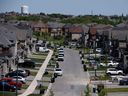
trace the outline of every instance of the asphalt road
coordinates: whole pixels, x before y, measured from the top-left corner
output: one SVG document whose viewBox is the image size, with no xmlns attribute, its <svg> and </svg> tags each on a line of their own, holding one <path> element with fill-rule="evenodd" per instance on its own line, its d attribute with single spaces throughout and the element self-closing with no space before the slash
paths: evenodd
<svg viewBox="0 0 128 96">
<path fill-rule="evenodd" d="M 60 62 L 60 68 L 62 68 L 63 72 L 63 76 L 61 77 L 56 78 L 55 82 L 52 87 L 52 91 L 54 92 L 54 96 L 82 96 L 83 93 L 87 84 L 89 81 L 89 77 L 88 73 L 84 72 L 83 71 L 83 70 L 80 58 L 78 53 L 79 52 L 71 49 L 65 49 L 64 51 L 65 53 L 64 62 Z"/>
</svg>

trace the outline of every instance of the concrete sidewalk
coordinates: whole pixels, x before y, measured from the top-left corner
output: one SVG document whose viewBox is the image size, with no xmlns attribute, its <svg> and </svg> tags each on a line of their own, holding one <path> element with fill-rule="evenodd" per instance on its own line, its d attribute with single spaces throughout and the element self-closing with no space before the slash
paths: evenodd
<svg viewBox="0 0 128 96">
<path fill-rule="evenodd" d="M 26 96 L 32 94 L 37 86 L 38 82 L 36 81 L 41 80 L 42 77 L 45 72 L 46 66 L 47 68 L 48 63 L 51 58 L 53 54 L 53 52 L 51 49 L 48 55 L 40 68 L 36 76 L 30 85 L 23 94 L 17 95 L 20 96 Z"/>
</svg>

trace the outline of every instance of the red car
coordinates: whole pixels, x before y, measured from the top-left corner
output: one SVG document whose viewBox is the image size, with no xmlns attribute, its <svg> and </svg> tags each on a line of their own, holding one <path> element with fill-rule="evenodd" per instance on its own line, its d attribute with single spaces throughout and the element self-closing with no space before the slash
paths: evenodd
<svg viewBox="0 0 128 96">
<path fill-rule="evenodd" d="M 22 85 L 22 83 L 20 82 L 16 82 L 12 80 L 14 79 L 7 77 L 3 77 L 5 78 L 0 79 L 0 81 L 2 81 L 6 82 L 11 85 L 15 86 L 19 89 L 21 89 Z"/>
</svg>

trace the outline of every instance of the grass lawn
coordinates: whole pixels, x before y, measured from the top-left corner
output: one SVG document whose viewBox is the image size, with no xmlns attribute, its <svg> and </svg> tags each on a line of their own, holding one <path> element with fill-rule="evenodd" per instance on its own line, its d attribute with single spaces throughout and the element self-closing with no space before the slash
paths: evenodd
<svg viewBox="0 0 128 96">
<path fill-rule="evenodd" d="M 30 57 L 30 59 L 37 63 L 42 63 L 46 58 L 48 53 L 42 53 L 44 54 L 40 53 L 36 53 L 38 54 L 32 54 Z"/>
<path fill-rule="evenodd" d="M 37 52 L 38 53 L 33 53 L 33 55 L 40 55 L 47 56 L 48 54 L 49 53 L 45 53 Z"/>
<path fill-rule="evenodd" d="M 22 89 L 27 89 L 29 86 L 30 85 L 24 84 L 22 87 Z"/>
<path fill-rule="evenodd" d="M 35 89 L 39 89 L 39 90 L 43 89 L 47 90 L 48 86 L 41 86 L 41 88 L 39 88 L 39 86 Z"/>
<path fill-rule="evenodd" d="M 31 58 L 45 59 L 47 57 L 43 55 L 32 55 Z"/>
<path fill-rule="evenodd" d="M 42 64 L 35 64 L 35 67 L 41 67 Z"/>
<path fill-rule="evenodd" d="M 99 67 L 98 66 L 97 71 L 106 71 L 107 68 L 105 67 Z M 88 71 L 94 71 L 94 68 L 88 68 Z"/>
<path fill-rule="evenodd" d="M 112 78 L 109 76 L 104 75 L 106 76 L 99 76 L 99 80 L 110 80 Z"/>
<path fill-rule="evenodd" d="M 30 96 L 42 96 L 42 94 L 29 94 L 31 95 L 27 95 Z"/>
<path fill-rule="evenodd" d="M 49 65 L 46 67 L 50 68 L 48 67 L 53 68 L 56 66 L 52 64 L 53 65 Z"/>
<path fill-rule="evenodd" d="M 14 92 L 7 92 L 7 91 L 3 93 L 4 92 L 0 91 L 0 96 L 16 96 L 16 93 Z"/>
<path fill-rule="evenodd" d="M 108 92 L 106 93 L 115 92 L 128 92 L 128 88 L 107 88 L 104 90 Z"/>
<path fill-rule="evenodd" d="M 32 72 L 30 72 L 31 74 L 29 75 L 36 76 L 37 72 L 30 71 Z"/>
<path fill-rule="evenodd" d="M 41 40 L 45 40 L 51 42 L 53 42 L 55 44 L 63 44 L 64 40 L 64 37 L 62 37 L 59 39 L 55 39 L 52 37 L 48 38 L 50 37 L 45 35 L 45 39 L 44 36 L 38 36 L 39 39 Z M 34 35 L 32 36 L 36 38 L 38 37 Z"/>
<path fill-rule="evenodd" d="M 43 82 L 47 82 L 50 83 L 50 80 L 43 80 Z"/>
<path fill-rule="evenodd" d="M 41 58 L 43 59 L 35 58 L 30 58 L 31 60 L 37 63 L 44 63 L 42 62 L 46 59 Z"/>
<path fill-rule="evenodd" d="M 49 74 L 43 76 L 47 77 L 52 77 L 53 73 L 48 73 Z"/>
</svg>

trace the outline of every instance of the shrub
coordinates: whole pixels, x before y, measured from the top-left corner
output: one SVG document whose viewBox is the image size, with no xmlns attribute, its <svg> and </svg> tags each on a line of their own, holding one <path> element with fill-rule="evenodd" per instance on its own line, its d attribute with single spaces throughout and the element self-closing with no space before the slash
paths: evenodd
<svg viewBox="0 0 128 96">
<path fill-rule="evenodd" d="M 98 94 L 99 93 L 104 89 L 104 84 L 98 84 L 97 87 Z"/>
</svg>

